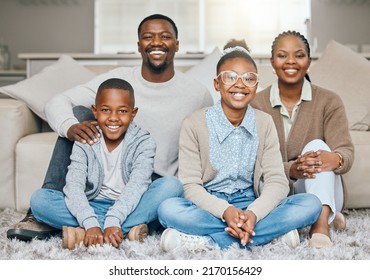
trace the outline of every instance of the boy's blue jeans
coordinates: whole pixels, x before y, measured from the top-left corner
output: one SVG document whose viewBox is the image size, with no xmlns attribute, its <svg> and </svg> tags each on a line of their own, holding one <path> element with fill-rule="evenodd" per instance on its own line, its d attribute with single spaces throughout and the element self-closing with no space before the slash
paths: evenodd
<svg viewBox="0 0 370 280">
<path fill-rule="evenodd" d="M 159 220 L 162 225 L 167 228 L 174 228 L 184 233 L 193 235 L 208 236 L 221 248 L 226 248 L 234 243 L 238 243 L 241 248 L 245 248 L 241 244 L 239 239 L 233 237 L 225 231 L 227 224 L 207 211 L 200 208 L 187 199 L 183 198 L 172 198 L 165 201 L 160 205 L 158 210 Z M 290 196 L 285 199 L 264 218 L 256 224 L 254 230 L 256 235 L 252 237 L 254 243 L 248 243 L 246 247 L 265 244 L 282 235 L 292 230 L 302 228 L 310 225 L 314 223 L 320 215 L 322 207 L 320 200 L 314 195 L 305 193 Z M 217 192 L 211 192 L 216 196 L 227 201 L 237 208 L 245 210 L 249 204 L 255 199 L 247 196 L 245 191 L 240 191 L 230 195 Z"/>
<path fill-rule="evenodd" d="M 157 210 L 160 204 L 167 198 L 178 197 L 182 196 L 183 192 L 183 187 L 177 178 L 172 176 L 165 176 L 154 181 L 143 195 L 136 208 L 126 219 L 121 226 L 122 232 L 126 235 L 132 227 L 139 224 L 149 224 L 156 221 L 158 217 Z M 76 219 L 69 211 L 65 203 L 65 199 L 64 193 L 53 189 L 41 188 L 33 193 L 30 204 L 32 212 L 37 221 L 45 223 L 55 228 L 60 229 L 64 226 L 78 227 L 79 225 Z M 115 201 L 109 200 L 94 199 L 90 201 L 90 205 L 94 210 L 102 229 L 104 228 L 105 215 Z"/>
</svg>

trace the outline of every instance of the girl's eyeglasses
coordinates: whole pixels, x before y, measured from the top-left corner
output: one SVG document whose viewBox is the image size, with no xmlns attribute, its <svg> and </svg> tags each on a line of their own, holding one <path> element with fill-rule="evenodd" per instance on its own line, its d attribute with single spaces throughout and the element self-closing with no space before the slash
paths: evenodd
<svg viewBox="0 0 370 280">
<path fill-rule="evenodd" d="M 223 71 L 219 73 L 219 75 L 215 78 L 221 77 L 222 82 L 226 85 L 234 85 L 240 77 L 243 83 L 246 87 L 252 87 L 256 86 L 259 80 L 258 78 L 258 74 L 253 72 L 247 72 L 241 75 L 240 75 L 233 71 Z"/>
</svg>

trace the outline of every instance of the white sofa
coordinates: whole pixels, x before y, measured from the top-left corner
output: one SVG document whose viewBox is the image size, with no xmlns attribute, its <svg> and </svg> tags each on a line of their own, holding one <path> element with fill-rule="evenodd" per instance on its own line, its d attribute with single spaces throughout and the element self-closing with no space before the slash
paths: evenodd
<svg viewBox="0 0 370 280">
<path fill-rule="evenodd" d="M 42 107 L 37 109 L 38 101 L 34 104 L 29 100 L 31 97 L 26 93 L 15 95 L 12 87 L 3 87 L 0 91 L 17 98 L 0 98 L 0 130 L 2 134 L 0 138 L 1 151 L 0 156 L 0 209 L 11 208 L 21 211 L 28 209 L 30 197 L 33 191 L 39 188 L 42 184 L 57 136 L 55 132 L 52 132 L 43 119 Z M 355 160 L 351 171 L 343 176 L 346 196 L 345 208 L 370 208 L 370 161 L 370 119 L 366 113 L 370 111 L 370 96 L 368 103 L 361 100 L 359 107 L 363 105 L 367 111 L 362 108 L 350 108 L 349 114 L 354 114 L 364 122 L 351 123 L 352 128 L 350 132 L 355 146 Z M 352 56 L 358 56 L 334 42 L 311 69 L 311 78 L 313 82 L 336 90 L 335 86 L 345 87 L 336 81 L 339 77 L 334 73 L 329 73 L 330 77 L 328 80 L 322 72 L 328 67 L 334 67 L 326 61 L 338 63 L 338 58 L 348 58 L 348 53 Z M 218 95 L 212 89 L 212 79 L 219 53 L 213 52 L 200 63 L 187 71 L 189 75 L 200 80 L 209 88 L 216 99 Z M 264 87 L 270 84 L 274 79 L 270 65 L 258 65 L 261 81 L 260 86 Z M 61 66 L 76 67 L 75 71 L 69 71 L 60 76 L 60 68 L 46 69 L 50 72 L 53 71 L 65 80 L 68 75 L 76 76 L 76 71 L 85 71 L 82 66 L 70 65 L 74 61 L 68 60 L 67 64 Z M 52 78 L 46 70 L 40 74 L 43 79 L 47 76 L 50 86 L 56 87 L 55 83 L 51 82 Z M 359 69 L 363 71 L 367 70 L 366 77 L 370 77 L 370 61 L 363 63 L 364 69 Z M 90 78 L 91 72 L 87 70 L 82 79 L 73 83 L 78 84 Z M 358 82 L 364 82 L 367 87 L 368 97 L 370 93 L 369 79 L 365 79 Z M 350 99 L 357 98 L 355 93 L 348 91 L 343 94 L 351 94 Z M 30 94 L 36 94 L 30 87 L 34 85 L 30 82 L 29 87 Z M 64 83 L 63 87 L 67 88 L 73 85 Z M 338 57 L 329 57 L 339 51 Z M 96 68 L 90 67 L 96 71 L 101 71 L 101 67 Z M 358 71 L 358 64 L 353 65 Z M 352 85 L 347 81 L 347 87 Z M 22 89 L 27 91 L 27 86 Z M 346 100 L 341 93 L 341 98 Z M 335 82 L 329 83 L 329 79 Z"/>
</svg>

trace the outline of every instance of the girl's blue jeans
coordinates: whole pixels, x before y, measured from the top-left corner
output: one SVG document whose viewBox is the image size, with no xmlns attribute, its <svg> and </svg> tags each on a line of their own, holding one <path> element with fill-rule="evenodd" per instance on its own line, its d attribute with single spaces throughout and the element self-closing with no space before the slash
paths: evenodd
<svg viewBox="0 0 370 280">
<path fill-rule="evenodd" d="M 159 225 L 157 210 L 160 204 L 166 199 L 174 197 L 181 197 L 183 193 L 183 187 L 178 179 L 172 176 L 165 176 L 154 181 L 143 195 L 136 208 L 126 219 L 121 226 L 122 232 L 126 235 L 132 227 L 139 224 L 148 224 L 153 226 L 152 231 L 156 225 Z M 63 226 L 68 226 L 77 227 L 79 225 L 76 219 L 69 211 L 65 203 L 65 199 L 64 193 L 53 189 L 42 188 L 35 191 L 32 196 L 30 204 L 32 212 L 38 222 L 42 222 L 58 229 L 62 229 Z M 105 215 L 115 201 L 111 200 L 93 199 L 89 201 L 97 216 L 101 228 L 104 228 Z"/>
<path fill-rule="evenodd" d="M 167 228 L 174 228 L 184 233 L 193 235 L 208 236 L 221 248 L 226 248 L 234 243 L 238 243 L 241 248 L 257 245 L 263 245 L 284 234 L 292 230 L 302 228 L 310 225 L 314 223 L 321 213 L 322 205 L 319 199 L 314 195 L 305 193 L 293 195 L 286 198 L 264 218 L 257 222 L 254 229 L 256 235 L 252 237 L 254 242 L 242 247 L 239 239 L 233 237 L 225 231 L 227 224 L 207 211 L 200 208 L 187 199 L 183 198 L 171 198 L 165 201 L 159 206 L 158 213 L 160 223 Z M 249 204 L 253 202 L 254 198 L 248 197 L 245 191 L 239 191 L 230 195 L 224 193 L 212 192 L 216 196 L 227 201 L 232 205 L 238 208 L 245 210 Z"/>
</svg>

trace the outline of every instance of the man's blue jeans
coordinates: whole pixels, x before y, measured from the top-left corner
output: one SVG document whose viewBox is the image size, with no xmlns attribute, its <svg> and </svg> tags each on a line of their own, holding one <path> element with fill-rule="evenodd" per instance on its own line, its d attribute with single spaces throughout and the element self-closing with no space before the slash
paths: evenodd
<svg viewBox="0 0 370 280">
<path fill-rule="evenodd" d="M 57 190 L 62 192 L 63 188 L 66 183 L 66 176 L 68 168 L 70 164 L 70 156 L 72 152 L 73 142 L 66 138 L 62 137 L 58 137 L 56 142 L 48 168 L 46 174 L 42 188 L 52 189 Z M 91 109 L 81 106 L 77 106 L 73 108 L 73 110 L 75 116 L 79 122 L 91 120 L 95 120 L 94 116 Z"/>
<path fill-rule="evenodd" d="M 126 219 L 121 226 L 123 233 L 127 234 L 132 227 L 139 224 L 154 224 L 158 217 L 157 210 L 159 206 L 165 199 L 182 196 L 183 192 L 183 187 L 179 180 L 173 176 L 164 176 L 154 181 L 143 195 L 136 208 Z M 41 188 L 34 192 L 31 198 L 30 206 L 33 214 L 37 220 L 58 229 L 62 229 L 63 226 L 68 226 L 77 227 L 79 225 L 76 219 L 69 211 L 66 205 L 63 192 L 51 189 Z M 94 210 L 102 229 L 104 228 L 105 215 L 115 201 L 107 200 L 94 199 L 89 201 L 91 206 Z"/>
<path fill-rule="evenodd" d="M 166 228 L 174 228 L 184 233 L 193 235 L 208 236 L 217 244 L 222 248 L 226 248 L 234 243 L 238 243 L 241 248 L 244 248 L 241 244 L 239 239 L 233 237 L 225 231 L 227 224 L 207 211 L 200 208 L 187 199 L 183 198 L 172 198 L 165 201 L 159 206 L 158 213 L 160 223 Z M 311 194 L 299 194 L 290 196 L 285 199 L 264 218 L 257 223 L 254 230 L 256 235 L 252 237 L 254 243 L 248 243 L 246 247 L 265 244 L 282 235 L 292 230 L 301 228 L 313 224 L 320 215 L 322 207 L 320 200 L 315 196 Z M 241 191 L 230 195 L 222 193 L 212 192 L 216 196 L 227 201 L 237 208 L 245 210 L 249 204 L 253 202 L 254 198 L 247 197 L 245 191 Z"/>
</svg>

